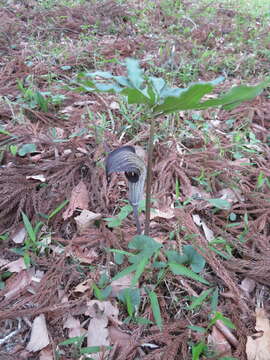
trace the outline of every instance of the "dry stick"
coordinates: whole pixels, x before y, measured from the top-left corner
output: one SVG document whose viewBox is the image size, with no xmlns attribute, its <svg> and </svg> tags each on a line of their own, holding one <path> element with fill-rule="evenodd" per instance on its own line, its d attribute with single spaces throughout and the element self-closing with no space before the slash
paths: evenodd
<svg viewBox="0 0 270 360">
<path fill-rule="evenodd" d="M 154 126 L 155 118 L 151 118 L 150 123 L 150 130 L 148 146 L 148 154 L 147 169 L 146 190 L 146 212 L 145 225 L 145 229 L 144 233 L 145 235 L 149 235 L 150 227 L 150 218 L 151 198 L 151 188 L 152 176 L 152 172 L 153 158 L 152 160 L 153 154 L 153 144 L 154 130 Z"/>
</svg>

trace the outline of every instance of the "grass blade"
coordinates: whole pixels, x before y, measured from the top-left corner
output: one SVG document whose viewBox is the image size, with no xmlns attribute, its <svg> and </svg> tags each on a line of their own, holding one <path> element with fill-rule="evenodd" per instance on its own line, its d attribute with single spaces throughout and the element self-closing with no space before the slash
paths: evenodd
<svg viewBox="0 0 270 360">
<path fill-rule="evenodd" d="M 152 290 L 149 294 L 150 301 L 151 305 L 151 307 L 155 321 L 160 330 L 162 330 L 162 320 L 159 303 L 157 297 L 156 293 L 153 291 Z"/>
<path fill-rule="evenodd" d="M 202 283 L 208 285 L 210 285 L 210 283 L 202 277 L 197 274 L 191 270 L 184 266 L 176 263 L 169 263 L 170 268 L 172 272 L 176 275 L 181 275 Z"/>
</svg>

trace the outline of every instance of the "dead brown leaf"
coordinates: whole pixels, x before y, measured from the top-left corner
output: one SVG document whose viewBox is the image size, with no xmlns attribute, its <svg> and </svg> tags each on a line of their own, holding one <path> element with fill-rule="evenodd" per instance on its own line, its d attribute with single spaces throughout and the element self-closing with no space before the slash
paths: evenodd
<svg viewBox="0 0 270 360">
<path fill-rule="evenodd" d="M 86 331 L 81 325 L 79 320 L 70 315 L 68 315 L 68 317 L 63 326 L 64 328 L 68 328 L 69 330 L 69 338 L 85 335 Z"/>
<path fill-rule="evenodd" d="M 93 282 L 89 279 L 86 280 L 80 283 L 75 287 L 74 292 L 78 292 L 83 293 L 89 290 L 90 290 L 91 282 Z"/>
<path fill-rule="evenodd" d="M 11 236 L 10 236 L 14 243 L 19 244 L 24 242 L 26 235 L 26 230 L 23 224 L 21 222 L 16 228 L 16 229 L 12 231 Z"/>
<path fill-rule="evenodd" d="M 34 319 L 31 332 L 30 340 L 27 346 L 27 350 L 31 352 L 35 352 L 40 350 L 47 346 L 50 343 L 46 324 L 46 320 L 44 314 L 40 315 Z"/>
<path fill-rule="evenodd" d="M 255 288 L 256 287 L 256 283 L 253 279 L 246 277 L 241 281 L 241 282 L 240 286 L 242 290 L 243 290 L 247 293 L 245 294 L 250 294 Z"/>
<path fill-rule="evenodd" d="M 133 276 L 132 274 L 128 274 L 116 280 L 113 280 L 111 283 L 112 290 L 111 295 L 112 297 L 116 297 L 120 290 L 121 291 L 122 289 L 129 288 L 131 285 L 131 283 Z"/>
<path fill-rule="evenodd" d="M 54 360 L 52 349 L 52 348 L 48 346 L 48 347 L 45 348 L 40 351 L 39 356 L 39 360 Z"/>
<path fill-rule="evenodd" d="M 74 219 L 76 223 L 77 227 L 78 233 L 81 234 L 94 224 L 95 221 L 101 219 L 102 215 L 98 213 L 94 213 L 88 210 L 84 209 L 79 216 L 75 217 Z"/>
<path fill-rule="evenodd" d="M 162 218 L 167 220 L 171 219 L 175 217 L 174 209 L 170 208 L 168 208 L 166 209 L 161 210 L 157 209 L 152 209 L 151 213 L 150 214 L 150 218 L 151 220 L 157 218 Z"/>
<path fill-rule="evenodd" d="M 80 261 L 80 263 L 92 264 L 98 257 L 98 255 L 96 251 L 92 248 L 91 249 L 83 248 L 79 246 L 73 246 L 71 252 L 68 254 L 66 255 L 70 256 L 70 255 L 74 257 Z"/>
<path fill-rule="evenodd" d="M 208 227 L 204 221 L 201 218 L 198 214 L 193 214 L 192 217 L 194 222 L 197 226 L 201 226 L 203 229 L 205 236 L 206 240 L 209 242 L 213 240 L 214 238 L 214 234 L 212 230 L 208 228 Z"/>
<path fill-rule="evenodd" d="M 63 219 L 65 220 L 73 215 L 74 211 L 78 208 L 79 209 L 88 209 L 89 198 L 89 194 L 86 186 L 83 181 L 80 181 L 78 185 L 77 186 L 73 188 L 68 208 L 66 210 L 63 214 Z"/>
<path fill-rule="evenodd" d="M 14 297 L 18 294 L 31 283 L 32 279 L 32 276 L 34 272 L 32 268 L 28 270 L 23 270 L 19 272 L 19 273 L 12 276 L 6 281 L 5 296 L 6 299 L 10 299 Z"/>
<path fill-rule="evenodd" d="M 246 348 L 247 360 L 270 360 L 270 323 L 266 313 L 263 308 L 256 308 L 256 325 L 255 327 L 258 332 L 256 336 L 248 336 L 247 341 Z"/>
<path fill-rule="evenodd" d="M 87 310 L 84 315 L 88 315 L 94 318 L 99 316 L 100 313 L 105 314 L 103 315 L 109 318 L 114 322 L 120 325 L 121 323 L 118 319 L 119 309 L 114 306 L 113 306 L 111 302 L 107 301 L 103 301 L 103 302 L 96 300 L 92 300 L 87 303 Z"/>
<path fill-rule="evenodd" d="M 21 271 L 26 269 L 26 266 L 23 257 L 22 257 L 17 260 L 11 262 L 4 266 L 8 271 L 13 272 L 19 273 Z"/>
<path fill-rule="evenodd" d="M 118 309 L 112 306 L 112 305 L 109 301 L 102 302 L 95 300 L 93 300 L 87 303 L 88 307 L 88 310 L 86 314 L 90 315 L 92 318 L 90 321 L 88 328 L 87 346 L 106 346 L 110 345 L 109 337 L 108 324 L 109 318 L 112 316 L 118 316 Z M 104 352 L 98 353 L 90 356 L 95 360 L 101 360 L 104 356 Z M 108 350 L 105 353 L 108 354 Z"/>
<path fill-rule="evenodd" d="M 132 336 L 122 331 L 118 328 L 114 326 L 109 326 L 108 331 L 109 329 L 109 334 L 111 342 L 113 345 L 117 345 L 121 348 L 129 347 L 132 341 Z"/>
</svg>

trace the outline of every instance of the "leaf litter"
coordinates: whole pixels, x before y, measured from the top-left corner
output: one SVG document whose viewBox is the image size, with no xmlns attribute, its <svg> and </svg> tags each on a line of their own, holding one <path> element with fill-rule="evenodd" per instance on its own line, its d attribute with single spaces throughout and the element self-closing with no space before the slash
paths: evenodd
<svg viewBox="0 0 270 360">
<path fill-rule="evenodd" d="M 64 251 L 60 254 L 52 249 L 56 245 L 48 244 L 49 257 L 34 257 L 30 269 L 26 268 L 23 259 L 0 244 L 1 255 L 7 262 L 3 263 L 2 272 L 10 271 L 12 275 L 5 281 L 6 287 L 1 291 L 0 320 L 5 337 L 18 330 L 18 352 L 7 338 L 3 356 L 19 357 L 27 346 L 33 358 L 52 357 L 57 344 L 70 336 L 88 331 L 88 338 L 83 345 L 92 346 L 99 344 L 92 334 L 99 334 L 101 346 L 112 345 L 111 358 L 132 360 L 139 356 L 143 359 L 190 359 L 189 341 L 198 342 L 202 338 L 189 330 L 190 320 L 184 306 L 171 300 L 183 296 L 196 296 L 206 289 L 204 285 L 178 276 L 170 276 L 164 286 L 158 288 L 161 312 L 165 319 L 162 331 L 155 325 L 122 324 L 126 314 L 119 302 L 115 304 L 116 313 L 104 310 L 104 302 L 96 302 L 99 311 L 89 310 L 93 296 L 92 283 L 97 283 L 105 269 L 111 278 L 127 263 L 116 265 L 113 255 L 104 252 L 104 248 L 127 250 L 127 244 L 136 232 L 131 218 L 127 217 L 119 229 L 108 229 L 102 218 L 114 215 L 116 201 L 122 207 L 127 194 L 125 180 L 117 175 L 108 186 L 102 166 L 107 150 L 126 144 L 137 144 L 143 147 L 148 136 L 147 126 L 142 125 L 135 140 L 127 132 L 120 138 L 106 129 L 100 138 L 96 129 L 102 124 L 99 117 L 92 119 L 93 131 L 78 137 L 72 135 L 85 126 L 84 119 L 87 110 L 104 114 L 110 120 L 110 112 L 119 117 L 119 103 L 115 97 L 96 97 L 92 94 L 82 95 L 55 87 L 55 91 L 68 97 L 59 108 L 51 107 L 49 113 L 37 108 L 28 108 L 22 112 L 18 103 L 13 102 L 12 108 L 7 102 L 0 102 L 0 121 L 12 136 L 0 132 L 0 146 L 21 146 L 26 143 L 36 145 L 36 151 L 23 156 L 13 155 L 5 147 L 1 156 L 0 181 L 0 233 L 14 230 L 15 237 L 8 241 L 7 247 L 19 247 L 25 243 L 25 232 L 20 235 L 21 211 L 25 212 L 33 224 L 42 221 L 67 199 L 70 203 L 47 221 L 52 231 L 52 240 Z M 267 359 L 269 295 L 264 296 L 266 310 L 255 310 L 255 293 L 265 287 L 269 292 L 269 223 L 270 219 L 269 188 L 265 179 L 269 178 L 269 100 L 262 94 L 256 99 L 229 112 L 220 110 L 216 115 L 220 122 L 215 124 L 212 134 L 218 131 L 223 155 L 212 141 L 206 142 L 203 130 L 190 128 L 188 136 L 182 138 L 180 144 L 172 135 L 155 145 L 153 194 L 157 211 L 151 229 L 153 238 L 162 239 L 162 246 L 180 249 L 192 239 L 192 243 L 208 262 L 207 280 L 220 288 L 219 309 L 227 315 L 236 326 L 234 331 L 214 326 L 211 332 L 211 344 L 224 356 L 258 360 Z M 176 55 L 170 59 L 168 50 L 158 57 L 156 41 L 146 36 L 136 34 L 136 28 L 128 21 L 129 11 L 111 0 L 100 6 L 91 7 L 91 13 L 85 7 L 61 8 L 45 11 L 30 4 L 27 10 L 24 4 L 11 4 L 1 10 L 2 27 L 1 48 L 4 54 L 0 77 L 0 93 L 12 101 L 20 96 L 16 80 L 34 75 L 41 90 L 47 91 L 46 76 L 50 70 L 61 80 L 72 73 L 67 67 L 77 66 L 78 60 L 73 54 L 78 52 L 81 66 L 92 67 L 94 59 L 88 53 L 99 43 L 101 52 L 107 59 L 122 58 L 140 53 L 143 44 L 155 63 L 173 67 L 179 63 L 179 49 L 189 51 L 190 41 L 175 42 Z M 60 34 L 66 33 L 69 39 L 77 39 L 79 34 L 83 34 L 84 16 L 87 12 L 90 26 L 98 26 L 99 38 L 75 49 L 71 44 L 68 56 L 58 64 L 53 62 L 49 65 L 42 61 L 27 62 L 34 50 L 27 43 L 29 31 L 45 39 L 50 33 L 59 39 Z M 247 144 L 240 159 L 234 158 L 235 148 L 228 130 L 228 122 L 233 117 L 236 129 L 248 118 L 253 132 L 261 143 Z M 217 32 L 235 28 L 230 15 L 223 14 L 220 28 L 197 17 L 192 37 L 200 44 L 208 40 L 211 47 L 216 40 L 208 36 L 213 31 Z M 99 226 L 87 222 L 79 235 L 76 220 L 82 209 L 99 215 Z M 175 21 L 159 5 L 150 18 L 154 25 L 167 27 Z M 192 323 L 205 328 L 208 324 L 208 304 L 192 315 Z M 45 333 L 48 329 L 53 340 L 52 349 L 48 346 L 38 353 L 48 340 L 46 335 L 43 344 L 31 341 L 32 336 Z M 128 276 L 111 283 L 113 288 L 112 297 L 132 283 Z M 55 19 L 50 31 L 36 33 L 37 26 L 47 26 L 48 15 Z M 105 65 L 107 69 L 121 75 L 121 66 L 112 61 Z M 153 320 L 152 312 L 149 306 L 143 305 L 140 316 Z M 123 30 L 116 36 L 105 32 L 116 24 Z M 175 198 L 176 179 L 180 184 L 180 199 Z M 16 318 L 30 319 L 19 327 Z M 33 20 L 31 26 L 26 26 L 24 15 Z M 230 202 L 230 208 L 222 207 L 219 200 Z M 205 120 L 213 121 L 212 115 L 205 111 Z M 209 250 L 210 246 L 227 258 L 221 257 Z M 122 124 L 115 121 L 115 130 L 120 132 Z M 187 203 L 184 211 L 175 200 Z M 48 130 L 55 126 L 56 140 Z M 149 284 L 147 275 L 143 275 L 142 282 Z M 65 350 L 65 358 L 72 358 L 72 354 Z M 14 125 L 14 118 L 25 120 Z M 169 232 L 173 232 L 177 235 L 169 240 Z M 89 272 L 85 271 L 85 266 L 95 267 Z M 190 114 L 181 115 L 191 121 Z M 30 325 L 36 321 L 37 325 L 30 330 Z M 40 268 L 44 273 L 43 277 L 38 275 Z M 134 34 L 128 41 L 126 34 Z M 239 75 L 244 64 L 240 63 Z M 119 187 L 119 178 L 124 182 Z"/>
</svg>

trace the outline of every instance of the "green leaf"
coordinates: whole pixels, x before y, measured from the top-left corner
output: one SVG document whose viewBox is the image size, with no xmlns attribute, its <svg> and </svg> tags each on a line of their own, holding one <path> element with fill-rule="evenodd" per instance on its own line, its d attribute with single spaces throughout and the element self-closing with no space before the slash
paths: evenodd
<svg viewBox="0 0 270 360">
<path fill-rule="evenodd" d="M 160 96 L 161 93 L 164 88 L 165 88 L 166 84 L 164 79 L 162 78 L 153 77 L 149 77 L 149 79 L 153 87 L 153 88 L 158 96 Z"/>
<path fill-rule="evenodd" d="M 59 346 L 64 345 L 62 346 L 66 345 L 77 344 L 82 342 L 85 336 L 75 336 L 77 337 L 73 337 L 63 341 L 64 342 L 61 342 L 57 345 L 61 345 Z"/>
<path fill-rule="evenodd" d="M 29 268 L 31 264 L 31 258 L 29 252 L 25 250 L 23 253 L 23 257 L 24 261 L 26 267 Z"/>
<path fill-rule="evenodd" d="M 181 264 L 187 264 L 189 260 L 188 256 L 186 254 L 180 255 L 177 251 L 173 250 L 168 250 L 164 252 L 167 257 L 169 262 L 171 262 Z"/>
<path fill-rule="evenodd" d="M 211 297 L 211 308 L 212 312 L 216 311 L 217 310 L 218 302 L 219 291 L 218 287 L 216 287 Z"/>
<path fill-rule="evenodd" d="M 87 76 L 92 78 L 99 77 L 106 79 L 112 79 L 114 77 L 110 72 L 100 71 L 96 71 L 91 73 L 87 72 L 89 73 L 84 73 L 84 76 Z"/>
<path fill-rule="evenodd" d="M 237 219 L 237 215 L 236 214 L 232 212 L 233 213 L 230 213 L 229 217 L 230 221 L 235 221 Z"/>
<path fill-rule="evenodd" d="M 153 291 L 152 290 L 149 294 L 150 301 L 151 305 L 151 307 L 155 321 L 160 330 L 162 330 L 162 319 L 159 305 L 156 293 Z"/>
<path fill-rule="evenodd" d="M 94 282 L 92 285 L 94 292 L 95 297 L 99 300 L 102 301 L 106 299 L 107 299 L 110 294 L 112 290 L 112 287 L 110 286 L 108 286 L 104 289 L 99 289 Z"/>
<path fill-rule="evenodd" d="M 113 218 L 104 218 L 103 220 L 107 221 L 108 223 L 108 227 L 112 228 L 119 227 L 121 225 L 122 221 L 120 218 L 116 217 L 111 217 Z"/>
<path fill-rule="evenodd" d="M 21 146 L 18 152 L 18 155 L 21 156 L 25 156 L 26 154 L 36 152 L 36 145 L 34 144 L 25 144 Z"/>
<path fill-rule="evenodd" d="M 192 245 L 184 245 L 183 248 L 183 253 L 187 256 L 188 260 L 188 264 L 190 264 L 193 271 L 197 273 L 200 273 L 203 269 L 205 265 L 205 259 L 196 251 Z"/>
<path fill-rule="evenodd" d="M 12 136 L 12 134 L 6 130 L 5 130 L 3 126 L 0 126 L 0 134 L 11 136 Z"/>
<path fill-rule="evenodd" d="M 207 290 L 206 290 L 201 293 L 200 296 L 196 297 L 195 298 L 192 302 L 187 308 L 188 310 L 192 310 L 202 305 L 202 304 L 211 293 L 212 293 L 214 289 L 212 288 Z"/>
<path fill-rule="evenodd" d="M 135 320 L 137 324 L 143 325 L 147 325 L 152 324 L 152 320 L 151 322 L 149 319 L 141 317 L 135 317 L 134 320 Z"/>
<path fill-rule="evenodd" d="M 114 76 L 114 80 L 120 85 L 126 87 L 131 87 L 131 85 L 129 81 L 126 77 L 122 76 Z"/>
<path fill-rule="evenodd" d="M 143 76 L 142 78 L 143 71 L 139 66 L 139 62 L 136 60 L 131 58 L 127 58 L 126 61 L 127 71 L 128 75 L 128 79 L 133 86 L 137 89 L 140 89 L 144 81 Z"/>
<path fill-rule="evenodd" d="M 48 112 L 48 100 L 38 91 L 36 91 L 34 95 L 34 99 L 37 104 L 38 106 L 39 104 L 40 109 L 45 112 Z"/>
<path fill-rule="evenodd" d="M 224 316 L 223 315 L 222 313 L 218 312 L 216 312 L 211 320 L 208 325 L 208 329 L 212 327 L 211 326 L 215 325 L 215 324 L 217 320 L 221 320 L 226 326 L 232 329 L 235 329 L 235 325 L 231 322 L 231 320 Z"/>
<path fill-rule="evenodd" d="M 65 66 L 61 66 L 61 69 L 65 71 L 68 70 L 72 69 L 71 68 L 71 66 L 67 65 L 63 65 Z"/>
<path fill-rule="evenodd" d="M 200 355 L 202 355 L 207 349 L 207 345 L 202 341 L 197 344 L 192 346 L 192 360 L 200 360 Z"/>
<path fill-rule="evenodd" d="M 48 215 L 48 219 L 50 220 L 52 218 L 62 210 L 69 202 L 69 200 L 65 200 L 57 207 Z"/>
<path fill-rule="evenodd" d="M 215 99 L 208 100 L 202 103 L 201 109 L 205 109 L 209 107 L 218 106 L 222 105 L 223 109 L 230 110 L 241 104 L 244 101 L 252 100 L 252 99 L 260 94 L 264 89 L 270 85 L 270 79 L 268 79 L 256 86 L 241 85 L 233 87 L 229 92 L 220 96 L 219 98 Z"/>
<path fill-rule="evenodd" d="M 206 329 L 202 327 L 190 325 L 187 327 L 189 328 L 193 331 L 195 331 L 201 333 L 205 333 L 206 331 Z"/>
<path fill-rule="evenodd" d="M 177 111 L 193 109 L 194 110 L 201 110 L 213 107 L 221 106 L 226 110 L 230 110 L 241 104 L 244 101 L 250 100 L 259 95 L 264 89 L 270 85 L 270 78 L 256 86 L 241 85 L 233 87 L 228 93 L 223 94 L 216 99 L 212 99 L 201 102 L 203 96 L 211 92 L 216 84 L 221 81 L 222 77 L 211 82 L 205 83 L 196 83 L 191 85 L 185 89 L 179 89 L 177 88 L 173 89 L 165 87 L 161 95 L 164 97 L 164 102 L 154 108 L 154 113 L 169 113 Z"/>
<path fill-rule="evenodd" d="M 141 300 L 140 294 L 140 290 L 137 288 L 125 288 L 127 289 L 122 289 L 117 296 L 118 299 L 127 306 L 128 315 L 132 317 L 134 313 L 139 307 Z"/>
<path fill-rule="evenodd" d="M 132 286 L 136 285 L 145 268 L 149 261 L 149 258 L 147 257 L 143 257 L 136 265 L 136 271 L 131 283 Z"/>
<path fill-rule="evenodd" d="M 95 83 L 96 90 L 102 92 L 107 92 L 118 93 L 123 90 L 122 89 L 122 88 L 117 85 L 113 84 L 101 83 Z"/>
<path fill-rule="evenodd" d="M 121 89 L 121 94 L 127 96 L 128 103 L 131 104 L 151 104 L 151 99 L 147 96 L 143 94 L 141 90 L 130 88 L 126 88 L 122 90 Z"/>
<path fill-rule="evenodd" d="M 11 154 L 14 156 L 16 156 L 17 150 L 17 146 L 15 145 L 10 145 L 9 149 L 10 149 Z"/>
<path fill-rule="evenodd" d="M 120 220 L 124 220 L 128 215 L 132 213 L 133 209 L 131 205 L 126 205 L 122 207 L 118 215 L 117 216 Z"/>
<path fill-rule="evenodd" d="M 217 208 L 219 209 L 223 209 L 227 210 L 231 208 L 231 204 L 227 200 L 219 198 L 215 198 L 211 199 L 206 199 L 209 203 L 213 205 Z"/>
<path fill-rule="evenodd" d="M 32 226 L 28 218 L 24 212 L 20 212 L 22 213 L 22 217 L 24 225 L 25 228 L 31 241 L 34 243 L 35 243 L 37 239 L 36 240 L 36 235 Z"/>
<path fill-rule="evenodd" d="M 90 347 L 83 347 L 80 349 L 80 353 L 81 355 L 86 354 L 91 354 L 100 352 L 105 350 L 109 350 L 113 348 L 110 346 L 92 346 Z"/>
<path fill-rule="evenodd" d="M 162 246 L 161 244 L 157 242 L 152 238 L 146 235 L 137 235 L 129 242 L 128 247 L 129 249 L 142 250 L 143 256 L 151 257 L 155 252 L 159 250 Z"/>
<path fill-rule="evenodd" d="M 208 285 L 210 285 L 209 282 L 194 272 L 186 267 L 182 265 L 174 263 L 169 263 L 169 266 L 172 272 L 176 275 L 181 275 L 202 283 Z"/>
<path fill-rule="evenodd" d="M 136 271 L 137 267 L 137 264 L 136 263 L 129 266 L 120 272 L 115 275 L 112 279 L 113 280 L 111 281 L 116 280 L 122 277 L 131 273 L 132 272 Z"/>
<path fill-rule="evenodd" d="M 203 96 L 209 93 L 211 93 L 214 87 L 211 83 L 199 83 L 190 85 L 187 89 L 181 89 L 179 96 L 170 96 L 165 98 L 163 103 L 154 107 L 154 113 L 160 113 L 167 114 L 173 112 L 192 109 L 196 109 L 198 107 Z"/>
<path fill-rule="evenodd" d="M 115 253 L 114 256 L 115 263 L 118 265 L 121 265 L 123 263 L 124 259 L 124 255 L 119 253 Z"/>
</svg>

